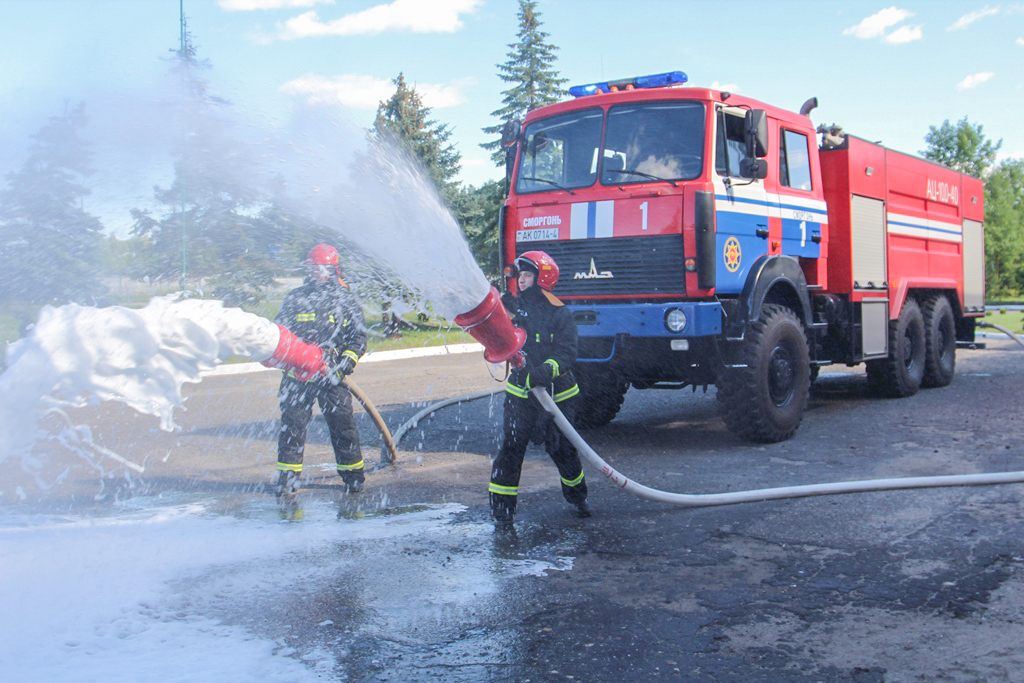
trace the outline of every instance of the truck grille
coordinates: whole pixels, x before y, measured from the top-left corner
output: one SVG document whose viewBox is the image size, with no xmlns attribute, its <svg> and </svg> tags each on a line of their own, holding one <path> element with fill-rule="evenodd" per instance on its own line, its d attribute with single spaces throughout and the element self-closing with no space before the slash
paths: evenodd
<svg viewBox="0 0 1024 683">
<path fill-rule="evenodd" d="M 543 250 L 554 258 L 560 268 L 560 277 L 554 291 L 557 296 L 586 298 L 596 296 L 639 296 L 657 294 L 680 294 L 685 293 L 682 240 L 680 235 L 657 235 L 644 237 L 592 239 L 586 240 L 530 242 L 517 246 L 517 254 L 530 250 Z"/>
</svg>

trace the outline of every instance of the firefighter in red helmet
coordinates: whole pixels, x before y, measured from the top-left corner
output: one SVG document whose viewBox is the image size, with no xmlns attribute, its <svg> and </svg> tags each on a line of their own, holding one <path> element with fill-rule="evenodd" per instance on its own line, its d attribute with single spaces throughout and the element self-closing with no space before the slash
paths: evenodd
<svg viewBox="0 0 1024 683">
<path fill-rule="evenodd" d="M 556 427 L 548 414 L 530 392 L 533 387 L 545 386 L 567 419 L 573 421 L 579 390 L 572 369 L 577 354 L 577 329 L 570 312 L 552 292 L 559 277 L 559 269 L 553 258 L 543 251 L 527 251 L 516 259 L 513 270 L 517 277 L 518 297 L 506 293 L 502 298 L 514 324 L 528 332 L 523 349 L 526 360 L 524 367 L 512 370 L 506 385 L 503 424 L 503 443 L 493 464 L 488 495 L 497 529 L 511 529 L 517 505 L 518 488 L 524 456 L 530 440 L 543 443 L 559 472 L 563 497 L 574 506 L 579 517 L 589 517 L 591 513 L 586 501 L 587 489 L 579 456 L 574 446 Z"/>
<path fill-rule="evenodd" d="M 350 493 L 361 491 L 364 480 L 363 464 L 358 431 L 353 414 L 351 394 L 342 383 L 343 377 L 351 373 L 366 349 L 366 329 L 361 307 L 342 278 L 338 250 L 328 244 L 318 244 L 311 249 L 305 262 L 307 273 L 304 283 L 287 295 L 275 320 L 304 341 L 322 347 L 328 372 L 308 379 L 299 379 L 291 372 L 286 372 L 280 385 L 281 427 L 278 446 L 278 463 L 279 477 L 276 491 L 277 497 L 292 495 L 299 487 L 307 428 L 311 418 L 313 404 L 318 403 L 328 427 L 338 472 Z"/>
</svg>

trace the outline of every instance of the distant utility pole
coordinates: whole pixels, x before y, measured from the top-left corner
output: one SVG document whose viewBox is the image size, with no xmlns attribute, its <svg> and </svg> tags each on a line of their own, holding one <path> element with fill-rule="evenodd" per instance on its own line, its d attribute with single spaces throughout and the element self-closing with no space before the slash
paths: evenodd
<svg viewBox="0 0 1024 683">
<path fill-rule="evenodd" d="M 181 94 L 183 101 L 186 96 L 186 75 L 185 71 L 188 57 L 186 51 L 186 22 L 183 7 L 183 0 L 179 0 L 180 32 L 180 49 L 179 54 L 181 81 Z M 185 193 L 184 180 L 180 178 L 181 184 L 181 217 L 182 239 L 182 262 L 181 289 L 182 297 L 185 298 L 186 288 L 187 258 L 186 237 Z M 180 125 L 185 126 L 184 118 Z"/>
</svg>

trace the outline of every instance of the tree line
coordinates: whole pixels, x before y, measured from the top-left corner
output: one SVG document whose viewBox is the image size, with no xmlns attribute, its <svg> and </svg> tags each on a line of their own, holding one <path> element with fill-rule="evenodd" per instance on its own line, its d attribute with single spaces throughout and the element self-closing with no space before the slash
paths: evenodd
<svg viewBox="0 0 1024 683">
<path fill-rule="evenodd" d="M 93 164 L 91 145 L 82 135 L 87 119 L 85 103 L 70 104 L 33 134 L 27 159 L 19 169 L 8 174 L 0 194 L 0 304 L 8 313 L 27 320 L 44 304 L 80 303 L 101 305 L 113 301 L 103 284 L 105 275 L 175 282 L 184 293 L 198 279 L 206 283 L 204 292 L 230 305 L 255 306 L 264 300 L 278 276 L 293 274 L 312 242 L 332 240 L 324 228 L 288 210 L 271 195 L 230 179 L 236 174 L 220 172 L 227 167 L 246 168 L 245 147 L 231 145 L 231 132 L 218 123 L 217 111 L 229 104 L 211 93 L 202 73 L 211 66 L 200 59 L 185 25 L 180 48 L 171 51 L 170 67 L 183 83 L 183 121 L 204 122 L 191 128 L 173 151 L 173 178 L 168 186 L 154 188 L 153 209 L 132 209 L 132 231 L 127 240 L 108 236 L 101 221 L 83 208 Z M 457 182 L 462 157 L 451 140 L 452 128 L 434 119 L 415 88 L 399 72 L 392 97 L 380 103 L 369 136 L 401 145 L 426 173 L 457 220 L 478 263 L 492 282 L 500 278 L 497 223 L 506 190 L 504 180 L 467 188 Z M 967 120 L 930 127 L 923 156 L 985 180 L 986 267 L 989 297 L 1015 298 L 1024 294 L 1024 159 L 995 161 L 1001 142 L 986 139 L 982 127 Z M 506 61 L 495 66 L 507 89 L 502 92 L 501 106 L 491 113 L 497 123 L 482 129 L 495 139 L 483 145 L 499 168 L 506 162 L 498 138 L 505 123 L 564 97 L 564 82 L 555 67 L 557 49 L 543 28 L 535 0 L 519 0 L 517 39 L 510 43 Z M 373 272 L 365 279 L 378 285 L 370 295 L 384 302 L 403 288 L 385 273 Z"/>
</svg>

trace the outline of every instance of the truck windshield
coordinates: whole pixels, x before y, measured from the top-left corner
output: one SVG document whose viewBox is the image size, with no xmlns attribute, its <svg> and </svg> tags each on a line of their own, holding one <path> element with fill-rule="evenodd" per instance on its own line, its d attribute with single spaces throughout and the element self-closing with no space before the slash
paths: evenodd
<svg viewBox="0 0 1024 683">
<path fill-rule="evenodd" d="M 601 183 L 616 185 L 664 180 L 668 181 L 694 179 L 702 175 L 704 150 L 705 108 L 701 102 L 683 101 L 623 105 L 610 108 L 601 167 Z"/>
<path fill-rule="evenodd" d="M 603 112 L 599 109 L 589 109 L 535 121 L 526 127 L 523 138 L 522 153 L 516 185 L 516 192 L 521 194 L 559 189 L 569 190 L 592 185 L 596 178 L 596 161 L 600 143 Z"/>
</svg>

